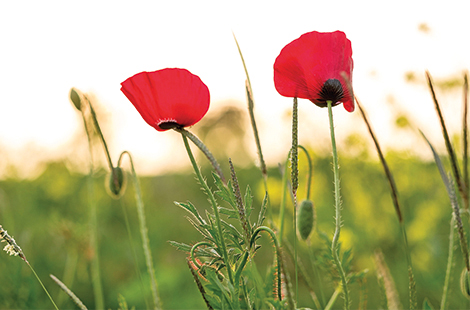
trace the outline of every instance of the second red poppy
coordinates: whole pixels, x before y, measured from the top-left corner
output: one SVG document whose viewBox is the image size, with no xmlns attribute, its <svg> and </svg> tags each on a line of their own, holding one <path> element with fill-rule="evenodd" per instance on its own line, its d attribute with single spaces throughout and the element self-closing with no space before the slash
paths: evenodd
<svg viewBox="0 0 470 310">
<path fill-rule="evenodd" d="M 353 65 L 351 43 L 343 32 L 339 31 L 323 33 L 314 31 L 305 34 L 285 46 L 281 51 L 274 64 L 274 81 L 276 89 L 282 96 L 308 99 L 320 107 L 327 107 L 327 101 L 331 101 L 333 106 L 343 103 L 346 110 L 350 112 L 354 111 L 354 98 L 342 74 L 343 72 L 351 82 Z"/>
</svg>

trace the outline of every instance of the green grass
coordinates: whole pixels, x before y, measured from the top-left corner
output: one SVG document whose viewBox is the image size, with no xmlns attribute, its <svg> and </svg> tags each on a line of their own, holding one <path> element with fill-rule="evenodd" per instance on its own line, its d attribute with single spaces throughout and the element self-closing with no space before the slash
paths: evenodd
<svg viewBox="0 0 470 310">
<path fill-rule="evenodd" d="M 48 276 L 52 273 L 61 279 L 66 272 L 67 266 L 73 266 L 74 283 L 65 283 L 89 308 L 94 305 L 90 274 L 92 251 L 89 243 L 86 175 L 68 171 L 64 162 L 49 163 L 44 173 L 34 180 L 7 179 L 0 181 L 0 222 L 14 236 L 56 302 L 61 291 Z M 374 260 L 374 250 L 381 249 L 395 282 L 402 304 L 408 305 L 408 282 L 407 265 L 399 227 L 382 167 L 373 154 L 363 153 L 362 157 L 341 155 L 341 170 L 344 226 L 341 235 L 342 249 L 353 248 L 353 269 L 357 271 L 367 269 L 368 308 L 377 308 L 380 304 Z M 451 210 L 445 188 L 434 163 L 397 153 L 387 153 L 386 158 L 393 172 L 400 194 L 418 290 L 418 306 L 427 297 L 435 308 L 439 305 L 445 278 Z M 192 172 L 141 178 L 150 242 L 163 309 L 183 309 L 206 308 L 186 263 L 186 255 L 172 247 L 167 241 L 172 240 L 192 244 L 200 240 L 200 236 L 184 218 L 187 213 L 175 206 L 174 201 L 185 202 L 190 201 L 203 213 L 202 206 L 209 208 L 205 195 L 201 192 Z M 152 298 L 149 286 L 142 292 L 139 278 L 136 274 L 120 202 L 112 199 L 105 193 L 104 173 L 95 180 L 98 213 L 101 268 L 106 308 L 118 309 L 118 294 L 125 296 L 130 307 L 145 308 L 144 296 Z M 0 258 L 0 307 L 5 308 L 50 308 L 50 302 L 24 262 L 5 253 Z M 312 153 L 314 172 L 311 194 L 317 216 L 316 227 L 331 237 L 334 227 L 333 177 L 331 171 L 331 158 Z M 236 169 L 241 189 L 250 184 L 254 195 L 255 217 L 264 195 L 264 184 L 256 167 Z M 464 264 L 458 255 L 449 298 L 449 308 L 457 308 L 466 302 L 459 289 L 459 276 Z M 140 238 L 133 188 L 129 185 L 123 199 L 127 207 L 135 244 L 139 244 Z M 268 183 L 274 215 L 279 213 L 281 179 L 278 168 L 270 168 Z M 308 273 L 312 273 L 307 251 L 319 252 L 324 246 L 318 234 L 313 232 L 309 249 L 304 242 L 299 242 L 299 253 Z M 269 241 L 264 240 L 263 247 L 255 258 L 262 277 L 273 260 Z M 299 306 L 315 307 L 300 276 Z M 285 232 L 286 237 L 292 241 L 292 206 L 289 200 Z M 352 309 L 357 308 L 359 284 L 351 284 L 350 288 L 353 298 Z M 146 284 L 145 259 L 141 249 L 137 248 L 139 263 Z M 328 300 L 335 288 L 334 284 L 324 280 L 323 286 Z M 300 173 L 299 200 L 305 197 L 305 176 Z M 67 297 L 58 308 L 74 308 Z M 300 158 L 299 171 L 306 171 L 308 163 Z M 77 264 L 66 264 L 77 255 Z M 342 307 L 342 300 L 336 302 L 334 309 Z M 210 175 L 208 168 L 202 170 L 205 176 Z"/>
</svg>

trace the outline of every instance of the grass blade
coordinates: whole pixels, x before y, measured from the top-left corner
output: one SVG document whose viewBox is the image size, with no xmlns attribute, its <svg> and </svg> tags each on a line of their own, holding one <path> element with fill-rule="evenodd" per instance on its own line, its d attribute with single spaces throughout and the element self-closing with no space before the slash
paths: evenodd
<svg viewBox="0 0 470 310">
<path fill-rule="evenodd" d="M 56 283 L 72 300 L 81 310 L 87 310 L 87 308 L 77 296 L 62 282 L 56 277 L 54 275 L 50 274 L 50 276 Z"/>
<path fill-rule="evenodd" d="M 426 72 L 426 76 L 427 80 L 433 99 L 435 106 L 440 122 L 445 142 L 447 151 L 451 161 L 452 169 L 454 177 L 456 181 L 458 190 L 461 194 L 464 201 L 465 208 L 468 208 L 468 195 L 464 185 L 461 178 L 458 164 L 456 156 L 450 140 L 449 136 L 442 113 L 434 90 L 433 83 L 430 76 L 429 72 Z"/>
</svg>

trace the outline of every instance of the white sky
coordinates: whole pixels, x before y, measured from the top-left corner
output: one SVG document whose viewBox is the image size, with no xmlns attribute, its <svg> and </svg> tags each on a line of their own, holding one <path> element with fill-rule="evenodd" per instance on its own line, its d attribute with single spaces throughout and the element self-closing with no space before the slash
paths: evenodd
<svg viewBox="0 0 470 310">
<path fill-rule="evenodd" d="M 421 80 L 428 69 L 436 80 L 458 75 L 470 67 L 469 18 L 470 4 L 466 1 L 353 1 L 94 1 L 0 1 L 0 148 L 1 160 L 35 163 L 34 158 L 44 156 L 60 156 L 61 150 L 82 129 L 80 119 L 68 100 L 68 93 L 71 87 L 94 93 L 104 107 L 113 125 L 113 139 L 110 147 L 115 159 L 123 149 L 134 153 L 141 174 L 164 170 L 176 160 L 187 161 L 178 136 L 173 132 L 160 133 L 148 126 L 120 91 L 120 82 L 139 71 L 149 71 L 170 67 L 182 67 L 201 77 L 212 93 L 210 114 L 221 100 L 237 99 L 245 109 L 244 72 L 232 35 L 232 30 L 236 35 L 245 57 L 253 87 L 263 147 L 270 163 L 285 157 L 290 137 L 290 127 L 283 116 L 291 106 L 291 99 L 282 97 L 276 92 L 272 79 L 274 61 L 282 47 L 306 32 L 343 30 L 352 42 L 354 63 L 354 92 L 367 109 L 378 135 L 385 145 L 414 144 L 392 131 L 388 116 L 393 110 L 386 98 L 393 96 L 397 104 L 393 107 L 408 112 L 425 132 L 436 134 L 440 131 L 428 90 L 423 86 L 405 84 L 404 72 L 415 71 Z M 308 101 L 300 100 L 300 114 L 305 123 L 300 132 L 301 143 L 315 145 L 315 141 L 328 141 L 326 109 L 319 109 Z M 361 127 L 357 113 L 349 114 L 342 107 L 334 109 L 339 139 Z M 443 103 L 449 125 L 458 131 L 461 99 L 457 102 Z M 424 22 L 431 29 L 427 34 L 419 30 L 418 26 Z M 437 135 L 436 144 L 443 142 Z M 35 153 L 25 153 L 33 148 Z"/>
</svg>

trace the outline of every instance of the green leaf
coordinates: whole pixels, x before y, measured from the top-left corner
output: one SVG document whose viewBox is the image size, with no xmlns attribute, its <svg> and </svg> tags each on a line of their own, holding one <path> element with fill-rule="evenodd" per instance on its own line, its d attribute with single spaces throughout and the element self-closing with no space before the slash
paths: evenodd
<svg viewBox="0 0 470 310">
<path fill-rule="evenodd" d="M 423 302 L 423 310 L 434 310 L 434 308 L 430 302 L 428 298 L 425 298 Z"/>
</svg>

